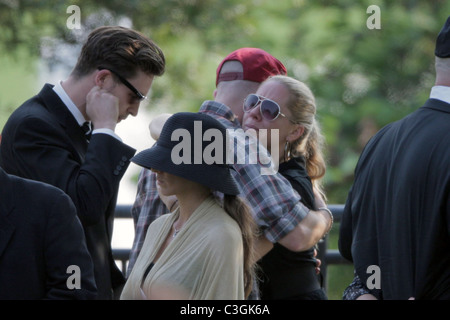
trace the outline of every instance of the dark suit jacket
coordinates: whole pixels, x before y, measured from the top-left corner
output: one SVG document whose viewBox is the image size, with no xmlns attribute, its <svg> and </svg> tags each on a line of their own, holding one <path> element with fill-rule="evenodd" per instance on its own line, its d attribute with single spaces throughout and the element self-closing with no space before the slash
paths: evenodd
<svg viewBox="0 0 450 320">
<path fill-rule="evenodd" d="M 8 175 L 0 168 L 0 299 L 93 299 L 96 295 L 96 289 L 92 261 L 87 248 L 82 227 L 80 222 L 76 215 L 76 210 L 70 198 L 60 190 L 52 186 L 42 183 Z M 75 278 L 70 277 L 78 275 L 67 268 L 72 265 L 79 267 L 80 290 L 72 287 L 77 284 Z"/>
<path fill-rule="evenodd" d="M 67 108 L 53 90 L 51 85 L 46 84 L 37 96 L 30 99 L 12 113 L 3 130 L 0 151 L 0 164 L 8 173 L 23 177 L 48 183 L 61 189 L 69 195 L 77 208 L 77 213 L 84 228 L 88 247 L 94 262 L 95 274 L 99 299 L 112 299 L 111 289 L 121 286 L 124 282 L 124 277 L 114 262 L 111 249 L 111 241 L 115 206 L 120 181 L 136 150 L 106 134 L 94 134 L 88 144 L 83 131 Z"/>
<path fill-rule="evenodd" d="M 430 99 L 421 108 L 403 119 L 388 125 L 378 132 L 369 142 L 362 153 L 355 171 L 355 180 L 347 200 L 340 226 L 339 247 L 341 254 L 354 262 L 356 272 L 365 285 L 369 279 L 372 285 L 375 281 L 375 272 L 366 270 L 371 265 L 378 266 L 381 278 L 380 290 L 374 288 L 373 293 L 385 299 L 407 299 L 412 296 L 418 299 L 450 299 L 450 105 L 440 100 Z"/>
</svg>

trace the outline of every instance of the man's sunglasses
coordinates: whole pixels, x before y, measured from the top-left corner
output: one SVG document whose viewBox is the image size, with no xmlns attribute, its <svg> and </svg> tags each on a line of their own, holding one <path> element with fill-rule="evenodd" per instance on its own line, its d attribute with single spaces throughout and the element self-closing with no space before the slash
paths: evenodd
<svg viewBox="0 0 450 320">
<path fill-rule="evenodd" d="M 249 94 L 244 101 L 243 108 L 244 112 L 249 112 L 259 104 L 260 106 L 260 110 L 261 116 L 265 119 L 269 121 L 273 121 L 277 119 L 280 115 L 287 118 L 287 116 L 281 112 L 280 106 L 274 101 L 260 96 L 255 94 Z M 297 123 L 290 119 L 288 118 L 292 123 Z"/>
<path fill-rule="evenodd" d="M 147 97 L 137 90 L 134 86 L 118 73 L 115 71 L 109 68 L 102 67 L 98 67 L 98 70 L 107 70 L 114 74 L 119 80 L 123 84 L 129 88 L 136 96 L 139 101 L 142 101 L 147 99 Z"/>
</svg>

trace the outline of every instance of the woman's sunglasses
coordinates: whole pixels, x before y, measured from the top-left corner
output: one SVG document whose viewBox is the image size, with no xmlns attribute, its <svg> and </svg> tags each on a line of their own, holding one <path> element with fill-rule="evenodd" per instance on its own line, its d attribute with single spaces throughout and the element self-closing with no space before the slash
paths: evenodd
<svg viewBox="0 0 450 320">
<path fill-rule="evenodd" d="M 277 119 L 280 115 L 287 118 L 287 116 L 280 111 L 280 106 L 274 101 L 260 96 L 255 94 L 250 94 L 244 101 L 243 108 L 244 112 L 249 112 L 259 104 L 260 106 L 260 110 L 261 116 L 265 119 L 269 121 L 273 121 Z M 292 123 L 296 123 L 295 122 L 288 118 Z"/>
</svg>

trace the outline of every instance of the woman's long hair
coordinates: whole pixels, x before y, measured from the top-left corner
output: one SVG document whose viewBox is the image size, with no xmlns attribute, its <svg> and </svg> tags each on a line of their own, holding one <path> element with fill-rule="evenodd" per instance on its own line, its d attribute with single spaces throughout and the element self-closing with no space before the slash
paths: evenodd
<svg viewBox="0 0 450 320">
<path fill-rule="evenodd" d="M 245 296 L 248 297 L 252 290 L 255 274 L 255 249 L 254 247 L 257 234 L 257 228 L 248 205 L 239 197 L 234 195 L 224 195 L 223 208 L 238 224 L 242 234 L 244 254 L 244 284 Z"/>
<path fill-rule="evenodd" d="M 323 153 L 324 143 L 325 140 L 322 134 L 320 126 L 316 119 L 316 108 L 315 97 L 307 85 L 300 81 L 288 76 L 274 76 L 265 81 L 276 81 L 284 85 L 289 90 L 289 98 L 287 106 L 291 113 L 291 118 L 295 123 L 300 124 L 305 128 L 303 135 L 290 144 L 290 154 L 295 157 L 304 156 L 306 163 L 306 169 L 315 189 L 326 199 L 321 179 L 325 176 L 326 166 Z"/>
</svg>

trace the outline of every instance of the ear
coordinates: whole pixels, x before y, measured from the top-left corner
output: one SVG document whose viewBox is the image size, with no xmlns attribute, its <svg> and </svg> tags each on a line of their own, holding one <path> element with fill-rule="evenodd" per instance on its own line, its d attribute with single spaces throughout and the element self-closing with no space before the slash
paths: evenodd
<svg viewBox="0 0 450 320">
<path fill-rule="evenodd" d="M 107 82 L 109 77 L 111 80 L 112 78 L 112 76 L 110 71 L 105 69 L 103 70 L 98 70 L 94 76 L 94 79 L 95 85 L 101 88 L 104 88 L 106 80 Z"/>
<path fill-rule="evenodd" d="M 286 137 L 286 141 L 291 142 L 292 142 L 298 139 L 304 134 L 305 130 L 304 126 L 299 124 L 297 124 Z"/>
<path fill-rule="evenodd" d="M 213 93 L 214 100 L 215 98 L 216 100 L 217 93 L 217 89 L 215 89 Z"/>
</svg>

